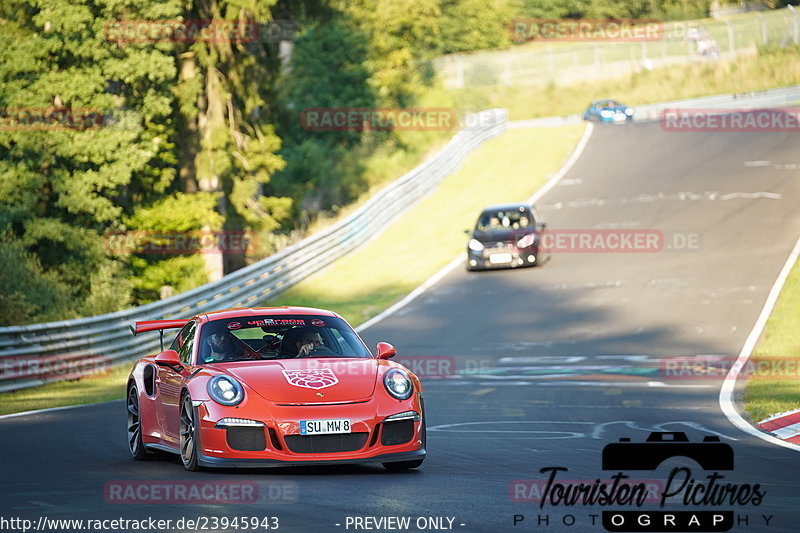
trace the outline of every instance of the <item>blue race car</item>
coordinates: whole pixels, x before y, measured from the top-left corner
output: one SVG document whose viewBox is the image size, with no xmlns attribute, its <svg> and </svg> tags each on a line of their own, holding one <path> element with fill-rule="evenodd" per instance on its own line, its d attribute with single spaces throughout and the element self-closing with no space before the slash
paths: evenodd
<svg viewBox="0 0 800 533">
<path fill-rule="evenodd" d="M 583 115 L 583 119 L 587 121 L 610 123 L 622 123 L 633 120 L 634 110 L 632 108 L 612 99 L 605 99 L 592 102 Z"/>
</svg>

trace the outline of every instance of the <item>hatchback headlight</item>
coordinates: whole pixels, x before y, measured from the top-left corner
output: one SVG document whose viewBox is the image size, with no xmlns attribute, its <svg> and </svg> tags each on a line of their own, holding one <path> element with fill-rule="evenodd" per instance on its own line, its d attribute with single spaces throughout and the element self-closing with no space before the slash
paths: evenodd
<svg viewBox="0 0 800 533">
<path fill-rule="evenodd" d="M 387 391 L 392 396 L 400 400 L 408 399 L 413 394 L 413 385 L 408 375 L 405 371 L 395 368 L 387 371 L 384 375 L 384 384 Z"/>
<path fill-rule="evenodd" d="M 470 250 L 477 252 L 484 250 L 484 246 L 481 242 L 476 239 L 472 238 L 469 242 L 468 246 Z"/>
<path fill-rule="evenodd" d="M 517 247 L 522 248 L 526 248 L 534 245 L 536 233 L 531 233 L 524 236 L 517 241 Z"/>
<path fill-rule="evenodd" d="M 244 390 L 240 383 L 234 378 L 224 375 L 217 375 L 210 379 L 207 386 L 207 390 L 212 399 L 218 403 L 225 406 L 231 406 L 238 405 L 244 399 Z"/>
</svg>

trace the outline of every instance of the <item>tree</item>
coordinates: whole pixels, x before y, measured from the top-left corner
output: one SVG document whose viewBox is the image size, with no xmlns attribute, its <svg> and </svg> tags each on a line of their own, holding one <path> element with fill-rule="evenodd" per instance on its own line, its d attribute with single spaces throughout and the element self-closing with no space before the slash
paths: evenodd
<svg viewBox="0 0 800 533">
<path fill-rule="evenodd" d="M 367 55 L 367 44 L 363 34 L 339 19 L 331 22 L 310 26 L 295 40 L 290 72 L 279 81 L 279 92 L 285 110 L 280 117 L 280 135 L 288 141 L 282 153 L 287 162 L 287 168 L 275 177 L 276 190 L 287 191 L 298 200 L 296 215 L 302 216 L 301 210 L 316 212 L 329 209 L 353 199 L 364 187 L 361 168 L 348 155 L 358 150 L 368 134 L 361 131 L 308 131 L 302 123 L 303 113 L 311 109 L 352 108 L 374 108 L 377 104 L 377 97 L 369 83 L 370 73 L 364 66 Z M 376 136 L 382 140 L 387 134 L 380 134 Z"/>
<path fill-rule="evenodd" d="M 450 53 L 477 50 L 506 46 L 510 43 L 510 33 L 509 28 L 514 12 L 509 2 L 505 1 L 498 1 L 490 4 L 484 0 L 441 0 L 441 15 L 439 23 L 441 30 L 441 53 Z"/>
<path fill-rule="evenodd" d="M 77 4 L 66 0 L 28 1 L 11 0 L 0 9 L 0 106 L 5 112 L 8 124 L 0 133 L 0 228 L 38 257 L 37 265 L 68 289 L 71 303 L 65 314 L 79 313 L 83 302 L 91 300 L 93 310 L 112 310 L 128 305 L 124 282 L 113 288 L 87 273 L 102 273 L 103 279 L 119 271 L 122 264 L 104 253 L 101 234 L 108 229 L 116 227 L 126 210 L 131 210 L 140 192 L 168 185 L 174 177 L 173 150 L 167 139 L 171 136 L 172 85 L 176 70 L 168 47 L 137 48 L 111 45 L 106 39 L 107 23 L 122 15 L 123 7 L 128 15 L 144 17 L 152 13 L 146 9 L 99 1 Z M 168 2 L 157 7 L 160 13 L 176 12 L 179 2 Z M 111 291 L 117 298 L 107 298 L 97 291 Z M 45 115 L 56 118 L 44 125 Z"/>
<path fill-rule="evenodd" d="M 227 230 L 241 230 L 248 227 L 261 232 L 278 228 L 282 219 L 288 215 L 291 204 L 289 197 L 264 197 L 263 188 L 274 173 L 284 167 L 285 163 L 276 153 L 280 147 L 280 140 L 267 120 L 269 115 L 265 95 L 272 80 L 266 48 L 257 38 L 196 40 L 181 55 L 181 82 L 177 91 L 186 141 L 182 146 L 182 161 L 191 167 L 188 172 L 184 166 L 180 173 L 195 180 L 200 191 L 221 193 L 217 211 L 224 216 L 223 228 Z M 235 0 L 196 0 L 183 15 L 189 20 L 211 20 L 219 22 L 259 24 L 271 20 L 270 8 L 276 0 L 261 0 L 254 2 L 239 2 Z M 239 254 L 225 255 L 225 272 L 244 266 L 244 256 Z M 184 190 L 192 191 L 194 185 L 184 184 Z"/>
</svg>

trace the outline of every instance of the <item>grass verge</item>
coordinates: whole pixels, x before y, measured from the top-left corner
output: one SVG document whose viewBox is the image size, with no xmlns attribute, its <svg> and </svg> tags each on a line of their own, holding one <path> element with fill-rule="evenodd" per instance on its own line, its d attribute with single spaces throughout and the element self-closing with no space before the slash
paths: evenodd
<svg viewBox="0 0 800 533">
<path fill-rule="evenodd" d="M 782 290 L 778 300 L 751 358 L 755 368 L 775 368 L 777 371 L 755 372 L 748 379 L 744 393 L 745 409 L 755 423 L 775 414 L 800 408 L 800 380 L 797 375 L 800 358 L 800 314 L 797 309 L 797 303 L 800 299 L 800 262 L 792 270 Z"/>
<path fill-rule="evenodd" d="M 581 136 L 583 125 L 575 125 L 561 128 L 513 130 L 486 143 L 468 158 L 461 169 L 444 180 L 437 190 L 414 207 L 375 240 L 343 258 L 321 273 L 300 283 L 265 304 L 270 305 L 305 305 L 336 310 L 355 326 L 388 307 L 419 285 L 465 249 L 466 238 L 462 231 L 471 227 L 482 208 L 493 203 L 524 200 L 559 169 Z"/>
<path fill-rule="evenodd" d="M 461 169 L 444 180 L 436 191 L 406 213 L 377 239 L 337 262 L 330 268 L 290 289 L 265 305 L 304 305 L 334 309 L 356 326 L 404 296 L 463 251 L 466 238 L 462 231 L 471 226 L 483 206 L 495 202 L 523 200 L 536 190 L 559 168 L 577 143 L 583 130 L 582 124 L 554 129 L 513 130 L 486 143 L 467 159 Z M 100 402 L 124 398 L 124 385 L 131 366 L 123 365 L 106 374 L 0 394 L 0 415 L 38 409 Z"/>
<path fill-rule="evenodd" d="M 110 372 L 89 376 L 81 379 L 55 383 L 37 387 L 10 392 L 0 393 L 0 415 L 33 410 L 57 407 L 96 403 L 125 398 L 125 381 L 130 371 L 132 364 L 124 364 L 112 368 Z"/>
<path fill-rule="evenodd" d="M 379 238 L 322 273 L 269 302 L 270 306 L 288 303 L 334 308 L 356 326 L 406 295 L 464 248 L 462 229 L 469 227 L 481 206 L 499 200 L 522 198 L 537 188 L 574 145 L 581 132 L 579 126 L 562 130 L 519 130 L 510 132 L 501 140 L 492 140 L 467 162 L 459 173 L 447 179 L 439 190 L 403 218 L 404 225 L 396 224 Z M 797 48 L 782 50 L 770 50 L 729 62 L 684 65 L 635 74 L 626 79 L 601 81 L 566 86 L 526 87 L 485 87 L 455 91 L 433 91 L 427 96 L 426 105 L 456 102 L 466 108 L 508 107 L 511 120 L 581 112 L 589 101 L 608 94 L 634 105 L 729 92 L 749 92 L 793 84 L 800 78 L 800 63 Z M 123 398 L 127 364 L 107 374 L 10 393 L 0 393 L 0 414 L 45 408 L 98 402 Z M 783 293 L 793 286 L 794 296 L 782 295 L 754 358 L 787 359 L 800 356 L 800 317 L 792 315 L 789 302 L 800 298 L 800 282 L 796 267 Z M 755 421 L 776 412 L 799 407 L 800 385 L 793 380 L 765 380 L 753 378 L 746 387 L 747 410 Z M 369 163 L 372 185 L 380 184 L 388 173 L 409 169 L 423 151 L 402 154 L 390 163 Z M 438 212 L 432 198 L 452 198 L 448 208 Z M 404 252 L 399 243 L 412 238 L 413 246 Z M 472 180 L 479 183 L 468 193 L 461 188 Z M 435 147 L 446 141 L 433 135 L 429 140 Z M 352 272 L 364 273 L 356 282 Z M 323 228 L 330 220 L 317 225 Z M 407 218 L 413 212 L 416 218 Z"/>
</svg>

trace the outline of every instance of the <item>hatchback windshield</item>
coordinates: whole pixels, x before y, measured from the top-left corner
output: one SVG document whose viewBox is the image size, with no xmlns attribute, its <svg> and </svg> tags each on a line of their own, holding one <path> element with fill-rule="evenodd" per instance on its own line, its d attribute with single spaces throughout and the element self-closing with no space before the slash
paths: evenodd
<svg viewBox="0 0 800 533">
<path fill-rule="evenodd" d="M 524 207 L 516 208 L 492 210 L 483 211 L 476 225 L 476 231 L 484 233 L 487 232 L 504 231 L 527 228 L 532 225 L 532 217 L 529 211 Z"/>
<path fill-rule="evenodd" d="M 199 363 L 205 363 L 262 359 L 283 359 L 328 357 L 351 358 L 371 358 L 370 353 L 350 327 L 340 318 L 324 316 L 298 315 L 265 316 L 239 317 L 212 321 L 202 325 L 199 352 Z"/>
</svg>

